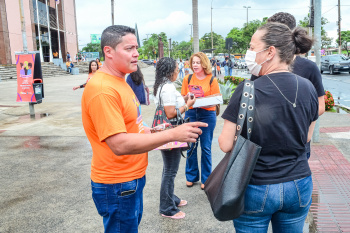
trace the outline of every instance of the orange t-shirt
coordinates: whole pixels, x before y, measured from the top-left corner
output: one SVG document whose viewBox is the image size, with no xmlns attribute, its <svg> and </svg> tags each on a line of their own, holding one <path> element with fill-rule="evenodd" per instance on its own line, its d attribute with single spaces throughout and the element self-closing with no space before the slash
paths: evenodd
<svg viewBox="0 0 350 233">
<path fill-rule="evenodd" d="M 188 81 L 189 75 L 185 76 L 183 80 L 182 86 L 181 93 L 184 97 L 185 94 L 186 96 L 189 91 L 188 85 L 195 85 L 200 86 L 201 86 L 204 93 L 204 96 L 207 96 L 220 93 L 220 91 L 217 79 L 215 78 L 214 78 L 212 83 L 210 86 L 210 81 L 212 76 L 211 74 L 207 75 L 203 80 L 199 80 L 196 76 L 196 74 L 193 74 L 189 84 L 188 83 Z M 215 111 L 216 109 L 215 105 L 214 107 L 207 108 L 203 107 L 201 108 L 211 111 Z"/>
<path fill-rule="evenodd" d="M 141 107 L 139 102 L 133 91 L 123 78 L 117 77 L 98 71 L 94 74 L 94 78 L 90 80 L 83 93 L 82 100 L 82 118 L 84 129 L 91 145 L 93 153 L 91 165 L 91 180 L 98 183 L 112 184 L 126 182 L 143 177 L 145 174 L 148 163 L 148 153 L 129 155 L 115 155 L 105 142 L 107 137 L 120 133 L 144 133 L 144 130 L 141 113 Z"/>
</svg>

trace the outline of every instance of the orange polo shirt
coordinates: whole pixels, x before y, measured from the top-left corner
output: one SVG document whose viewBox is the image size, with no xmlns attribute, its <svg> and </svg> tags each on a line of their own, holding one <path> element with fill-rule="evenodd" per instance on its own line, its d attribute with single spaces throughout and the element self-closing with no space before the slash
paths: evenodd
<svg viewBox="0 0 350 233">
<path fill-rule="evenodd" d="M 201 86 L 204 93 L 204 96 L 207 96 L 220 93 L 220 91 L 217 79 L 215 78 L 214 78 L 212 83 L 210 86 L 210 81 L 212 76 L 211 74 L 207 75 L 203 80 L 199 80 L 196 76 L 196 74 L 193 74 L 189 84 L 188 83 L 188 81 L 189 75 L 185 76 L 183 80 L 182 86 L 181 93 L 184 97 L 185 94 L 186 96 L 189 91 L 188 85 L 195 85 L 200 86 Z M 211 111 L 215 111 L 216 109 L 215 105 L 214 107 L 207 108 L 201 107 L 204 109 Z"/>
<path fill-rule="evenodd" d="M 89 85 L 87 85 L 83 93 L 82 100 L 82 118 L 84 129 L 92 147 L 91 178 L 93 182 L 109 184 L 125 182 L 144 177 L 148 163 L 148 153 L 132 155 L 115 155 L 105 142 L 106 138 L 119 133 L 144 133 L 140 104 L 133 91 L 123 78 L 117 77 L 98 71 L 94 74 L 94 78 L 89 80 Z"/>
</svg>

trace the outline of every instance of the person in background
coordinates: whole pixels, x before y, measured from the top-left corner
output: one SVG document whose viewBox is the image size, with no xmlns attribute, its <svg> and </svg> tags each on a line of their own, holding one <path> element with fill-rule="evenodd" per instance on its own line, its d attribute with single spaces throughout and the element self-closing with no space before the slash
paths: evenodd
<svg viewBox="0 0 350 233">
<path fill-rule="evenodd" d="M 67 72 L 72 73 L 72 69 L 74 66 L 73 62 L 69 61 L 66 62 Z"/>
<path fill-rule="evenodd" d="M 217 60 L 216 63 L 217 74 L 218 76 L 221 75 L 221 67 L 220 69 L 221 65 L 221 64 L 219 60 Z"/>
<path fill-rule="evenodd" d="M 203 133 L 200 137 L 201 153 L 201 175 L 198 166 L 197 150 L 198 144 L 192 149 L 187 152 L 187 155 L 192 154 L 186 161 L 186 184 L 188 187 L 192 187 L 196 181 L 201 181 L 201 189 L 204 189 L 204 184 L 211 172 L 212 168 L 212 155 L 211 151 L 213 134 L 216 124 L 216 106 L 204 106 L 206 107 L 195 108 L 191 108 L 185 113 L 185 118 L 190 117 L 190 122 L 201 121 L 207 123 L 208 127 L 202 129 Z M 196 96 L 197 97 L 207 96 L 220 93 L 219 87 L 217 79 L 212 77 L 212 71 L 209 59 L 204 53 L 199 52 L 192 55 L 190 59 L 190 66 L 193 72 L 191 79 L 189 80 L 190 76 L 185 76 L 182 85 L 181 93 L 184 97 L 191 91 L 188 85 L 199 87 L 203 91 Z"/>
<path fill-rule="evenodd" d="M 148 164 L 148 152 L 171 141 L 194 142 L 202 132 L 201 129 L 207 125 L 199 122 L 183 124 L 175 128 L 156 133 L 150 133 L 150 128 L 144 127 L 139 103 L 134 93 L 125 80 L 125 74 L 137 71 L 138 53 L 138 45 L 135 30 L 129 27 L 120 25 L 114 25 L 106 28 L 103 32 L 101 38 L 101 46 L 105 59 L 104 65 L 94 76 L 84 90 L 81 103 L 82 109 L 82 120 L 84 129 L 92 148 L 91 175 L 91 183 L 92 197 L 98 212 L 103 218 L 105 232 L 112 232 L 133 233 L 138 232 L 138 226 L 141 222 L 143 211 L 143 191 L 146 181 L 145 175 Z"/>
<path fill-rule="evenodd" d="M 212 57 L 210 61 L 212 69 L 212 73 L 213 77 L 216 77 L 217 75 L 217 69 L 215 68 L 217 68 L 216 64 L 216 60 L 214 56 L 213 59 Z"/>
<path fill-rule="evenodd" d="M 228 57 L 225 57 L 225 59 L 222 63 L 221 66 L 224 67 L 225 71 L 225 76 L 229 76 L 228 67 L 228 63 L 227 65 L 228 61 Z"/>
<path fill-rule="evenodd" d="M 232 76 L 232 72 L 234 67 L 234 61 L 231 60 L 231 58 L 228 58 L 228 62 L 227 63 L 229 76 Z"/>
<path fill-rule="evenodd" d="M 175 60 L 167 57 L 163 57 L 159 61 L 156 68 L 156 74 L 154 88 L 154 100 L 156 107 L 161 99 L 167 117 L 175 126 L 177 122 L 177 109 L 182 114 L 186 112 L 195 102 L 195 98 L 191 99 L 187 94 L 184 98 L 177 90 L 173 83 L 177 78 L 179 72 L 179 68 Z M 174 194 L 174 182 L 179 166 L 181 158 L 181 148 L 174 148 L 170 150 L 161 150 L 163 161 L 163 170 L 160 193 L 160 202 L 159 211 L 162 216 L 174 219 L 181 219 L 185 217 L 185 212 L 180 211 L 178 207 L 188 204 L 186 200 L 182 200 Z"/>
<path fill-rule="evenodd" d="M 71 57 L 69 52 L 67 52 L 66 59 L 66 61 L 71 61 Z"/>
<path fill-rule="evenodd" d="M 134 72 L 130 73 L 127 77 L 126 81 L 132 89 L 134 92 L 140 104 L 148 104 L 147 101 L 149 98 L 147 95 L 150 93 L 146 93 L 145 88 L 145 84 L 144 77 L 139 66 L 137 66 L 137 70 Z"/>
<path fill-rule="evenodd" d="M 53 51 L 53 56 L 54 58 L 58 58 L 59 55 L 57 51 L 55 51 L 54 53 Z"/>
<path fill-rule="evenodd" d="M 100 69 L 101 67 L 102 69 L 103 64 L 101 63 L 99 58 L 96 58 L 96 61 Z"/>
<path fill-rule="evenodd" d="M 262 148 L 248 186 L 245 192 L 244 207 L 244 213 L 238 218 L 233 220 L 234 226 L 237 233 L 246 232 L 267 232 L 271 220 L 273 232 L 303 232 L 303 226 L 311 204 L 311 198 L 313 187 L 311 173 L 307 157 L 306 144 L 310 141 L 318 115 L 318 99 L 316 91 L 311 82 L 289 71 L 289 67 L 292 63 L 295 54 L 305 53 L 311 49 L 313 42 L 312 38 L 308 36 L 306 30 L 302 28 L 295 28 L 292 32 L 285 24 L 277 23 L 267 23 L 259 28 L 251 38 L 250 47 L 245 56 L 248 68 L 252 74 L 260 77 L 254 81 L 255 95 L 249 98 L 255 98 L 255 116 L 248 121 L 253 122 L 253 128 L 250 140 Z M 242 130 L 242 136 L 247 138 L 247 129 L 236 126 L 243 88 L 246 83 L 242 82 L 237 87 L 231 98 L 228 106 L 223 114 L 224 124 L 219 140 L 219 146 L 223 152 L 232 151 L 236 130 Z"/>
<path fill-rule="evenodd" d="M 184 77 L 184 71 L 183 73 L 184 63 L 183 64 L 182 59 L 180 59 L 180 61 L 178 65 L 179 65 L 179 77 L 182 78 Z"/>
<path fill-rule="evenodd" d="M 89 67 L 89 71 L 88 78 L 86 82 L 87 83 L 81 84 L 83 85 L 73 87 L 73 90 L 76 90 L 80 88 L 85 88 L 86 85 L 89 81 L 99 68 L 99 66 L 97 62 L 93 60 L 91 62 L 90 60 Z"/>
<path fill-rule="evenodd" d="M 318 67 L 314 62 L 307 59 L 301 57 L 300 54 L 295 54 L 293 64 L 291 68 L 292 72 L 293 73 L 311 81 L 314 86 L 316 90 L 318 95 L 319 111 L 319 117 L 325 112 L 325 102 L 324 97 L 325 93 L 322 81 L 322 76 Z M 288 26 L 291 31 L 296 27 L 296 21 L 294 16 L 288 13 L 284 12 L 279 12 L 268 18 L 267 22 L 273 22 L 282 23 Z M 311 150 L 310 141 L 307 145 L 307 157 L 310 158 Z M 257 79 L 257 76 L 252 75 L 251 80 L 253 81 Z"/>
<path fill-rule="evenodd" d="M 184 66 L 185 76 L 189 74 L 189 70 L 190 66 L 188 58 L 187 57 L 185 63 L 184 61 Z"/>
</svg>

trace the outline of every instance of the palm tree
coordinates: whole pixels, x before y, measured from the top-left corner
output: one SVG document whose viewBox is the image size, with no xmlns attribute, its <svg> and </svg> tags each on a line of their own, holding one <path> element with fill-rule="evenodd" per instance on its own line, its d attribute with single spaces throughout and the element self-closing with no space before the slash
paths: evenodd
<svg viewBox="0 0 350 233">
<path fill-rule="evenodd" d="M 111 11 L 112 25 L 114 25 L 114 0 L 111 0 Z"/>
<path fill-rule="evenodd" d="M 192 8 L 193 26 L 193 45 L 194 51 L 192 52 L 196 53 L 199 52 L 199 35 L 198 18 L 198 0 L 192 0 Z"/>
</svg>

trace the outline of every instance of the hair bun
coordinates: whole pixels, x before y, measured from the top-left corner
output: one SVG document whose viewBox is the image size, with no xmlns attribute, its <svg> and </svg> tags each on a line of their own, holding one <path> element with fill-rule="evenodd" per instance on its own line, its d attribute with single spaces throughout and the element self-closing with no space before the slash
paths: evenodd
<svg viewBox="0 0 350 233">
<path fill-rule="evenodd" d="M 292 32 L 292 38 L 295 44 L 296 49 L 295 50 L 295 54 L 302 54 L 306 53 L 312 48 L 313 40 L 307 33 L 307 32 L 304 28 L 298 27 L 296 27 Z"/>
</svg>

